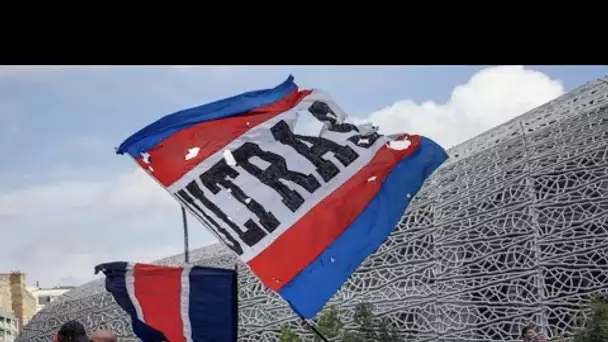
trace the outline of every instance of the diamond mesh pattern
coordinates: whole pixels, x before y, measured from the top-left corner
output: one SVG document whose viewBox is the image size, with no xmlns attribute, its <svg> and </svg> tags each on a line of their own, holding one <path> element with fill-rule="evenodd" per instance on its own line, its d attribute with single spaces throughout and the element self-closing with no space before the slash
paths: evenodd
<svg viewBox="0 0 608 342">
<path fill-rule="evenodd" d="M 595 292 L 608 293 L 608 77 L 587 84 L 450 150 L 450 159 L 426 183 L 387 242 L 354 273 L 331 301 L 344 308 L 347 325 L 352 324 L 352 308 L 361 301 L 374 302 L 378 313 L 388 318 L 410 341 L 519 341 L 522 326 L 534 322 L 548 337 L 569 336 L 569 327 L 582 302 Z M 77 318 L 88 328 L 109 328 L 123 337 L 122 341 L 135 341 L 129 321 L 105 291 L 102 281 L 96 280 L 73 290 L 38 313 L 17 340 L 25 342 L 50 341 L 62 322 Z M 280 325 L 289 324 L 306 336 L 311 335 L 301 327 L 293 313 L 276 294 L 268 292 L 245 267 L 240 266 L 240 341 L 277 341 Z M 233 268 L 236 260 L 222 246 L 214 245 L 191 252 L 191 259 L 202 265 Z M 179 264 L 183 256 L 175 256 L 159 261 L 165 264 Z"/>
</svg>

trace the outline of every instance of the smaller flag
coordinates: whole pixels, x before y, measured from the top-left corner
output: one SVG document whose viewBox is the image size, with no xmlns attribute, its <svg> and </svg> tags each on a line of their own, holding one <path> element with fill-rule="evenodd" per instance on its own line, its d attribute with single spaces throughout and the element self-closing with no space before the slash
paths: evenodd
<svg viewBox="0 0 608 342">
<path fill-rule="evenodd" d="M 230 342 L 237 341 L 238 316 L 238 307 L 237 276 L 236 271 L 232 270 L 194 266 L 175 267 L 123 262 L 113 262 L 95 266 L 95 274 L 101 271 L 106 275 L 106 289 L 111 293 L 118 304 L 131 317 L 134 333 L 144 342 L 159 342 L 163 341 L 178 342 Z"/>
</svg>

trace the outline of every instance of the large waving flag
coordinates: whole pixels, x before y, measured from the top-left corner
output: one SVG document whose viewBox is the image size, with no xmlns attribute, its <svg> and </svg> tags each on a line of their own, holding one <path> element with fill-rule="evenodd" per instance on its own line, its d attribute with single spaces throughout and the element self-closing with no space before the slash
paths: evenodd
<svg viewBox="0 0 608 342">
<path fill-rule="evenodd" d="M 106 288 L 112 295 L 121 308 L 130 315 L 134 333 L 144 342 L 237 342 L 238 315 L 237 304 L 238 299 L 236 271 L 231 270 L 201 267 L 196 266 L 176 267 L 120 262 L 113 262 L 95 266 L 95 273 L 102 272 L 106 275 Z"/>
<path fill-rule="evenodd" d="M 321 90 L 299 90 L 291 76 L 276 88 L 250 92 L 169 115 L 147 126 L 127 139 L 117 150 L 118 154 L 128 153 L 153 177 L 227 246 L 245 262 L 267 287 L 279 293 L 301 317 L 310 318 L 316 314 L 364 260 L 384 242 L 427 177 L 446 160 L 447 156 L 443 148 L 427 138 L 404 134 L 393 139 L 379 134 L 376 127 L 369 125 L 358 126 L 345 122 L 346 114 Z M 317 134 L 303 135 L 296 130 L 305 117 L 323 127 Z"/>
</svg>

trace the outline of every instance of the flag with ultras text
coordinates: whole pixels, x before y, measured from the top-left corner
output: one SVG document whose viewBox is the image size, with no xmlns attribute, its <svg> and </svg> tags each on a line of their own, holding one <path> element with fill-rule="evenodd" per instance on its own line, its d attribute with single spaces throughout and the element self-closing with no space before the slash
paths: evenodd
<svg viewBox="0 0 608 342">
<path fill-rule="evenodd" d="M 281 295 L 301 317 L 310 318 L 316 315 L 365 259 L 385 241 L 424 182 L 448 158 L 445 150 L 431 139 L 415 134 L 382 135 L 374 124 L 349 124 L 346 114 L 329 95 L 319 89 L 299 89 L 291 76 L 286 81 L 274 88 L 249 92 L 165 116 L 129 137 L 117 148 L 117 153 L 130 155 L 151 176 L 226 246 L 236 254 L 267 287 Z"/>
</svg>

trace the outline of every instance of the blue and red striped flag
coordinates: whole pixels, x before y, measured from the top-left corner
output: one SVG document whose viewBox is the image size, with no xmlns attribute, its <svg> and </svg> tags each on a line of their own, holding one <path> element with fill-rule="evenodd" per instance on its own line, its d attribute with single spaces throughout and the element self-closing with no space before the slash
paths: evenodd
<svg viewBox="0 0 608 342">
<path fill-rule="evenodd" d="M 245 262 L 267 287 L 279 293 L 299 315 L 305 318 L 313 317 L 365 259 L 384 242 L 427 177 L 447 159 L 445 150 L 429 139 L 416 135 L 403 134 L 393 139 L 379 134 L 376 127 L 369 125 L 358 126 L 345 122 L 346 114 L 321 90 L 299 90 L 291 76 L 276 88 L 250 92 L 175 113 L 162 118 L 129 137 L 117 150 L 118 154 L 128 153 L 153 177 L 227 246 Z M 316 135 L 302 135 L 294 129 L 305 116 L 323 126 Z"/>
<path fill-rule="evenodd" d="M 106 289 L 111 293 L 118 304 L 131 318 L 134 334 L 144 342 L 192 342 L 206 342 L 237 342 L 238 314 L 237 276 L 235 271 L 231 270 L 194 266 L 176 267 L 120 262 L 113 262 L 95 266 L 95 273 L 102 272 L 106 275 Z"/>
</svg>

